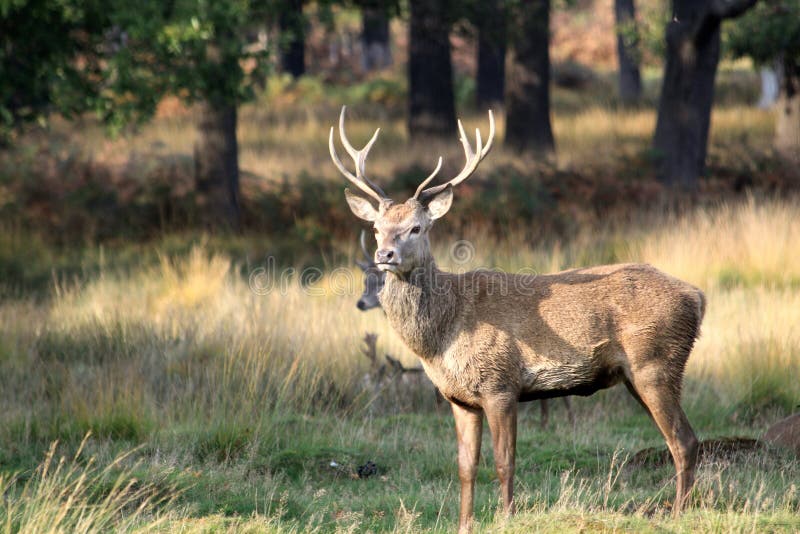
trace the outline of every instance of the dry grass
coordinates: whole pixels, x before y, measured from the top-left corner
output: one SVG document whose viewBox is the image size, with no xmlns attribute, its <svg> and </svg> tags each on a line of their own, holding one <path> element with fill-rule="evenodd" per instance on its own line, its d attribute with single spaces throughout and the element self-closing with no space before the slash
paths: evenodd
<svg viewBox="0 0 800 534">
<path fill-rule="evenodd" d="M 315 395 L 356 398 L 356 385 L 368 361 L 360 355 L 361 336 L 367 331 L 379 334 L 379 352 L 389 352 L 409 364 L 416 362 L 379 312 L 361 313 L 354 305 L 361 288 L 361 274 L 356 268 L 339 268 L 332 271 L 279 269 L 269 261 L 252 268 L 249 279 L 239 276 L 230 258 L 197 247 L 186 258 L 164 258 L 157 266 L 129 274 L 107 272 L 85 284 L 60 287 L 54 300 L 42 307 L 7 304 L 2 307 L 3 331 L 15 332 L 13 344 L 35 343 L 40 358 L 64 360 L 62 344 L 72 340 L 76 357 L 98 367 L 66 369 L 66 384 L 60 395 L 63 410 L 76 414 L 111 415 L 128 405 L 127 411 L 143 410 L 160 420 L 157 398 L 167 395 L 187 410 L 215 413 L 236 402 L 256 412 L 265 400 L 274 405 L 281 399 L 310 406 Z M 434 232 L 437 254 L 444 269 L 461 270 L 482 266 L 513 271 L 529 267 L 541 273 L 604 261 L 644 261 L 706 290 L 710 302 L 700 341 L 690 361 L 689 376 L 712 386 L 716 398 L 726 406 L 758 401 L 753 396 L 787 406 L 800 395 L 798 383 L 786 378 L 800 370 L 800 340 L 794 327 L 800 319 L 800 256 L 794 244 L 800 242 L 800 208 L 794 201 L 751 201 L 696 211 L 680 218 L 664 217 L 650 222 L 652 229 L 600 230 L 553 248 L 532 248 L 513 234 L 503 241 L 489 241 L 477 229 L 463 241 L 445 241 Z M 197 379 L 194 389 L 169 392 L 162 375 Z M 205 402 L 192 404 L 184 395 L 199 393 Z M 125 380 L 108 380 L 118 372 Z"/>
<path fill-rule="evenodd" d="M 800 205 L 797 200 L 775 201 L 759 201 L 752 198 L 740 204 L 725 204 L 715 208 L 698 211 L 688 216 L 664 221 L 662 228 L 640 243 L 631 245 L 631 256 L 650 262 L 670 273 L 705 288 L 743 284 L 749 286 L 783 287 L 800 285 L 800 251 L 795 245 L 800 239 L 800 223 L 797 218 Z"/>
<path fill-rule="evenodd" d="M 109 532 L 131 532 L 160 527 L 165 518 L 158 513 L 157 507 L 166 503 L 165 495 L 159 495 L 159 489 L 148 483 L 142 483 L 134 477 L 129 467 L 125 467 L 131 455 L 123 454 L 99 467 L 95 457 L 86 458 L 83 450 L 88 438 L 88 434 L 72 458 L 57 455 L 57 443 L 52 444 L 43 461 L 29 478 L 20 480 L 20 475 L 0 475 L 0 493 L 3 497 L 0 507 L 0 529 L 7 534 L 16 533 L 46 534 L 63 532 L 84 533 Z"/>
<path fill-rule="evenodd" d="M 415 363 L 380 312 L 361 313 L 353 305 L 361 287 L 361 273 L 349 268 L 311 272 L 302 284 L 299 272 L 271 271 L 269 261 L 242 277 L 232 259 L 200 245 L 184 256 L 164 257 L 155 265 L 126 272 L 109 269 L 81 283 L 60 283 L 50 300 L 5 301 L 0 307 L 0 395 L 3 405 L 0 458 L 19 458 L 55 436 L 74 441 L 91 428 L 101 444 L 155 443 L 148 470 L 156 476 L 182 467 L 200 472 L 204 486 L 192 497 L 212 511 L 195 516 L 183 507 L 170 506 L 162 530 L 281 531 L 386 529 L 405 530 L 448 529 L 455 514 L 455 489 L 448 485 L 452 451 L 450 426 L 443 415 L 382 419 L 362 410 L 370 395 L 359 386 L 368 363 L 359 350 L 364 331 L 379 333 L 379 350 Z M 800 340 L 795 327 L 800 319 L 800 261 L 797 250 L 800 210 L 794 201 L 754 200 L 698 210 L 681 217 L 657 216 L 625 228 L 601 228 L 550 248 L 531 248 L 517 232 L 500 241 L 486 239 L 476 227 L 452 254 L 453 242 L 435 232 L 436 256 L 452 271 L 481 266 L 546 271 L 604 261 L 646 261 L 703 287 L 710 301 L 702 336 L 690 360 L 684 403 L 702 435 L 708 427 L 741 429 L 792 410 L 800 395 Z M 672 489 L 671 471 L 620 476 L 624 455 L 610 457 L 611 471 L 597 473 L 597 451 L 659 443 L 655 429 L 609 392 L 578 403 L 579 424 L 591 426 L 591 432 L 560 427 L 546 436 L 523 429 L 520 447 L 520 516 L 506 525 L 497 519 L 492 527 L 517 531 L 590 528 L 601 524 L 610 529 L 664 528 L 687 533 L 698 527 L 736 531 L 796 525 L 797 496 L 781 472 L 796 473 L 796 465 L 769 456 L 740 463 L 708 464 L 701 471 L 693 512 L 676 521 L 658 511 Z M 6 514 L 35 526 L 64 524 L 78 528 L 91 518 L 132 530 L 142 518 L 120 514 L 118 504 L 134 493 L 120 487 L 108 509 L 90 508 L 94 516 L 64 514 L 63 498 L 83 498 L 76 483 L 84 472 L 66 467 L 51 484 L 43 475 L 15 494 Z M 320 464 L 345 457 L 355 466 L 360 454 L 397 467 L 365 496 L 362 488 L 320 473 Z M 256 502 L 256 516 L 239 518 L 213 514 L 225 500 Z M 483 522 L 490 521 L 496 504 L 490 485 L 482 483 L 478 510 Z M 269 465 L 268 476 L 250 474 L 260 463 Z M 216 465 L 233 465 L 215 476 Z M 484 483 L 492 468 L 482 464 Z M 396 505 L 399 491 L 407 505 Z M 408 447 L 417 451 L 409 462 Z"/>
<path fill-rule="evenodd" d="M 455 515 L 456 488 L 443 473 L 452 474 L 452 432 L 448 418 L 435 414 L 376 416 L 360 380 L 368 365 L 360 350 L 364 332 L 378 333 L 378 354 L 388 352 L 413 366 L 417 359 L 405 348 L 380 311 L 362 313 L 354 307 L 363 280 L 355 266 L 306 272 L 281 270 L 269 262 L 244 268 L 240 256 L 200 244 L 185 254 L 164 255 L 154 264 L 127 260 L 128 268 L 105 267 L 70 278 L 60 276 L 56 251 L 31 260 L 53 262 L 55 286 L 42 297 L 0 301 L 0 473 L 7 471 L 5 462 L 37 463 L 28 456 L 55 438 L 76 445 L 90 428 L 96 436 L 93 446 L 115 450 L 146 442 L 150 473 L 171 473 L 176 466 L 195 472 L 202 484 L 191 503 L 207 503 L 200 512 L 172 506 L 163 523 L 152 507 L 128 516 L 133 500 L 153 504 L 155 497 L 128 486 L 130 473 L 109 459 L 113 472 L 67 461 L 54 469 L 54 451 L 27 484 L 0 474 L 4 530 L 128 530 L 237 531 L 450 530 Z M 457 271 L 480 267 L 549 272 L 576 266 L 625 261 L 647 262 L 706 291 L 709 303 L 701 337 L 690 359 L 684 402 L 701 435 L 709 427 L 756 434 L 763 421 L 794 409 L 800 397 L 800 252 L 800 206 L 796 199 L 756 199 L 696 208 L 680 215 L 661 213 L 634 214 L 620 222 L 581 228 L 567 242 L 532 238 L 538 229 L 520 226 L 501 236 L 481 225 L 464 226 L 457 235 L 434 229 L 434 251 L 442 267 Z M 598 455 L 660 443 L 657 432 L 622 402 L 623 393 L 606 392 L 578 405 L 580 431 L 560 426 L 546 435 L 521 431 L 519 504 L 523 514 L 508 523 L 492 519 L 496 505 L 488 462 L 481 463 L 478 514 L 494 530 L 751 531 L 797 529 L 798 491 L 786 477 L 797 473 L 797 463 L 771 458 L 706 465 L 700 473 L 693 511 L 676 521 L 664 515 L 661 506 L 672 490 L 672 472 L 620 475 L 624 453 L 612 453 L 610 470 L 598 472 Z M 339 103 L 321 101 L 307 107 L 294 103 L 290 114 L 252 104 L 242 109 L 239 136 L 245 189 L 270 189 L 303 173 L 340 183 L 327 155 L 327 130 L 335 122 Z M 648 150 L 656 116 L 652 110 L 613 110 L 601 101 L 569 112 L 557 107 L 554 118 L 560 169 L 593 168 L 604 174 Z M 190 156 L 195 137 L 191 113 L 159 118 L 133 136 L 109 142 L 97 127 L 56 126 L 54 149 L 138 172 L 160 157 Z M 463 157 L 457 140 L 409 148 L 402 119 L 355 106 L 348 112 L 350 139 L 360 145 L 379 124 L 383 132 L 370 163 L 371 175 L 383 183 L 411 167 L 431 168 L 440 152 L 446 159 L 445 173 L 458 170 Z M 752 151 L 768 150 L 772 127 L 771 113 L 735 105 L 714 110 L 711 155 L 739 169 L 750 169 Z M 335 479 L 318 465 L 343 457 L 355 466 L 359 454 L 395 466 L 387 481 L 366 482 Z M 506 153 L 500 145 L 484 170 L 524 168 L 537 164 Z M 97 507 L 80 480 L 111 489 L 108 507 Z M 218 503 L 247 501 L 253 516 L 220 509 Z M 465 127 L 485 127 L 485 116 L 469 114 Z M 337 248 L 356 255 L 355 238 Z"/>
</svg>

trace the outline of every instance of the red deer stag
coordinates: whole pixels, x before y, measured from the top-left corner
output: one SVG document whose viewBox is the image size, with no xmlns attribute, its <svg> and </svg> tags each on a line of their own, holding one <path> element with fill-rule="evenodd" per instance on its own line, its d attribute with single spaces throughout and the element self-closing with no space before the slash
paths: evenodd
<svg viewBox="0 0 800 534">
<path fill-rule="evenodd" d="M 366 245 L 366 233 L 362 230 L 360 236 L 360 246 L 365 260 L 356 260 L 356 263 L 364 273 L 364 289 L 356 305 L 359 310 L 366 311 L 380 307 L 379 294 L 384 285 L 386 273 L 379 268 L 368 251 Z M 540 399 L 541 420 L 540 424 L 542 429 L 547 429 L 549 425 L 549 410 L 548 399 Z M 575 422 L 574 416 L 569 398 L 570 397 L 562 397 L 567 412 L 568 420 L 572 426 Z M 405 373 L 414 369 L 402 368 Z M 400 363 L 396 359 L 394 362 Z M 437 402 L 439 398 L 437 395 Z"/>
<path fill-rule="evenodd" d="M 379 129 L 362 150 L 355 150 L 344 133 L 344 107 L 338 120 L 341 142 L 355 163 L 355 175 L 346 168 L 335 151 L 333 127 L 329 139 L 330 154 L 337 168 L 367 199 L 345 189 L 346 200 L 355 215 L 373 224 L 377 243 L 375 262 L 387 275 L 379 299 L 393 328 L 420 358 L 426 373 L 451 405 L 456 425 L 461 493 L 459 530 L 466 533 L 472 529 L 474 486 L 480 450 L 483 415 L 487 419 L 493 442 L 494 457 L 505 513 L 514 512 L 513 489 L 518 402 L 569 395 L 587 395 L 622 382 L 653 419 L 665 439 L 677 470 L 676 512 L 684 506 L 694 481 L 698 442 L 680 403 L 682 376 L 704 314 L 705 299 L 701 291 L 648 265 L 626 264 L 574 269 L 547 275 L 519 275 L 479 270 L 461 274 L 439 271 L 432 256 L 428 236 L 434 221 L 444 216 L 452 204 L 454 187 L 469 177 L 490 150 L 494 135 L 494 119 L 489 111 L 490 131 L 486 145 L 476 129 L 476 149 L 472 148 L 459 120 L 460 139 L 467 158 L 462 172 L 443 184 L 427 187 L 441 168 L 442 159 L 409 200 L 396 204 L 364 173 L 367 154 L 378 137 Z"/>
</svg>

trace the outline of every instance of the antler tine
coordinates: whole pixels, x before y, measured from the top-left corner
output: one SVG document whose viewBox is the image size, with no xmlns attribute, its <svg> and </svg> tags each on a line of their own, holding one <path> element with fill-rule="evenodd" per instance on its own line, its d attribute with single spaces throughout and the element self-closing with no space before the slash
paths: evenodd
<svg viewBox="0 0 800 534">
<path fill-rule="evenodd" d="M 345 149 L 355 163 L 356 169 L 356 177 L 360 180 L 364 182 L 384 199 L 388 198 L 384 191 L 376 184 L 366 177 L 365 168 L 365 163 L 369 152 L 377 139 L 381 129 L 378 127 L 372 137 L 364 147 L 360 150 L 355 149 L 346 136 L 344 125 L 346 106 L 343 106 L 340 114 L 339 125 L 340 139 Z"/>
<path fill-rule="evenodd" d="M 464 149 L 466 162 L 464 167 L 458 175 L 444 184 L 421 190 L 421 188 L 429 182 L 431 177 L 423 183 L 417 191 L 414 198 L 436 194 L 449 186 L 455 186 L 467 179 L 476 169 L 481 161 L 488 153 L 491 148 L 493 142 L 495 131 L 495 124 L 493 114 L 490 109 L 489 114 L 489 123 L 490 121 L 489 137 L 485 146 L 483 145 L 480 130 L 476 128 L 476 147 L 474 152 L 465 132 L 462 124 L 459 119 L 458 124 L 460 136 L 460 140 Z"/>
<path fill-rule="evenodd" d="M 436 167 L 432 173 L 418 186 L 413 197 L 415 199 L 417 199 L 423 190 L 433 179 L 437 175 L 441 168 L 444 159 L 440 156 Z"/>
<path fill-rule="evenodd" d="M 491 149 L 495 134 L 495 123 L 492 111 L 490 109 L 488 112 L 490 124 L 489 136 L 486 144 L 483 149 L 481 153 L 481 159 L 485 157 Z"/>
<path fill-rule="evenodd" d="M 362 252 L 365 258 L 368 262 L 372 262 L 373 260 L 368 251 L 366 245 L 366 232 L 362 229 L 360 233 L 360 244 Z"/>
<path fill-rule="evenodd" d="M 329 149 L 331 157 L 336 167 L 342 174 L 362 191 L 380 203 L 383 199 L 381 196 L 366 183 L 360 180 L 349 171 L 346 168 L 341 161 L 336 152 L 334 144 L 334 128 L 331 127 L 329 138 Z"/>
</svg>

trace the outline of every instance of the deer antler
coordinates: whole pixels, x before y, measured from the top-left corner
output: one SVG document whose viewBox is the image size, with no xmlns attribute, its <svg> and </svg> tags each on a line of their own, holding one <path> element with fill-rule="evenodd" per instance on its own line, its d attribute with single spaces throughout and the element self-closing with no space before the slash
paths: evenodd
<svg viewBox="0 0 800 534">
<path fill-rule="evenodd" d="M 356 150 L 351 144 L 347 138 L 344 127 L 345 114 L 346 106 L 343 106 L 340 114 L 339 125 L 340 138 L 343 145 L 348 153 L 354 161 L 356 168 L 356 176 L 347 170 L 341 161 L 336 152 L 334 144 L 334 127 L 331 127 L 329 138 L 329 146 L 330 154 L 334 163 L 340 172 L 362 191 L 379 202 L 389 199 L 382 189 L 366 177 L 365 170 L 365 162 L 368 154 L 379 134 L 380 128 L 377 129 L 368 143 L 360 150 Z"/>
<path fill-rule="evenodd" d="M 417 199 L 435 195 L 449 186 L 453 186 L 457 185 L 468 178 L 476 169 L 478 165 L 491 149 L 495 132 L 495 124 L 492 111 L 489 109 L 489 136 L 485 146 L 482 145 L 480 130 L 476 128 L 476 149 L 474 153 L 468 140 L 462 124 L 460 120 L 458 122 L 461 142 L 465 152 L 466 162 L 464 167 L 458 175 L 447 182 L 443 184 L 426 189 L 424 189 L 437 174 L 441 166 L 442 157 L 439 158 L 439 163 L 433 173 L 420 184 L 415 193 L 413 198 Z"/>
<path fill-rule="evenodd" d="M 362 229 L 360 233 L 360 244 L 362 252 L 367 262 L 372 263 L 373 259 L 367 249 L 366 242 L 366 232 Z"/>
</svg>

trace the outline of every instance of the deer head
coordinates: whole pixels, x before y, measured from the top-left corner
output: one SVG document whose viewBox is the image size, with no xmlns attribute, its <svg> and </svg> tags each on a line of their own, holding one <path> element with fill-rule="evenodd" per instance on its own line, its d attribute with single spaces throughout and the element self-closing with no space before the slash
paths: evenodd
<svg viewBox="0 0 800 534">
<path fill-rule="evenodd" d="M 364 290 L 357 303 L 358 310 L 366 311 L 380 306 L 378 295 L 384 285 L 385 279 L 385 273 L 378 268 L 373 259 L 371 254 L 367 251 L 366 242 L 366 232 L 362 230 L 360 236 L 360 244 L 364 259 L 363 261 L 356 260 L 356 264 L 361 268 L 365 275 Z"/>
<path fill-rule="evenodd" d="M 376 131 L 364 148 L 356 150 L 347 139 L 344 126 L 345 110 L 343 106 L 339 121 L 339 131 L 342 144 L 355 163 L 355 174 L 351 173 L 340 160 L 334 146 L 334 127 L 330 130 L 329 143 L 330 153 L 334 163 L 342 174 L 370 199 L 365 198 L 345 189 L 345 195 L 350 208 L 357 217 L 373 223 L 378 247 L 374 256 L 374 261 L 379 270 L 405 276 L 431 256 L 428 235 L 434 221 L 447 213 L 453 201 L 453 187 L 464 181 L 472 174 L 491 148 L 495 130 L 493 114 L 489 111 L 490 132 L 486 145 L 482 143 L 480 131 L 476 128 L 476 147 L 473 151 L 462 124 L 458 122 L 461 142 L 465 152 L 466 164 L 458 175 L 443 184 L 427 187 L 441 169 L 442 160 L 441 156 L 435 169 L 420 185 L 413 196 L 401 204 L 396 203 L 385 194 L 381 188 L 367 178 L 365 168 L 366 158 L 380 131 Z"/>
</svg>

